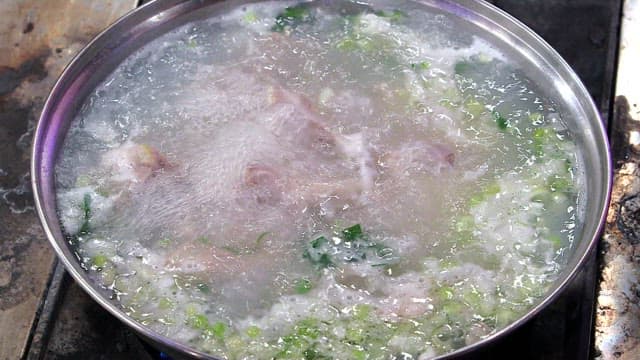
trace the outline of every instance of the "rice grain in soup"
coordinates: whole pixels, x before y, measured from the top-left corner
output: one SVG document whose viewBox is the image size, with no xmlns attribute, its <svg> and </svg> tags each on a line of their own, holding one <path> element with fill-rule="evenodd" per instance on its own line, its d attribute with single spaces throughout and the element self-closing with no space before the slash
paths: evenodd
<svg viewBox="0 0 640 360">
<path fill-rule="evenodd" d="M 131 317 L 157 332 L 214 355 L 231 359 L 425 359 L 474 343 L 514 321 L 537 303 L 561 271 L 581 216 L 577 198 L 583 175 L 575 143 L 552 99 L 519 69 L 518 63 L 481 36 L 462 31 L 454 19 L 409 2 L 373 5 L 339 2 L 266 2 L 239 7 L 228 13 L 184 25 L 152 41 L 129 57 L 88 97 L 72 125 L 56 169 L 57 202 L 63 227 L 85 269 Z"/>
</svg>

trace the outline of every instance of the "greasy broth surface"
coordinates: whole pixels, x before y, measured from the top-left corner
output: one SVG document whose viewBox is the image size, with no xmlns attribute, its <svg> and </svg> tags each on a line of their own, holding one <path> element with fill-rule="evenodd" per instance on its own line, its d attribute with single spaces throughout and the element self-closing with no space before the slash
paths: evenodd
<svg viewBox="0 0 640 360">
<path fill-rule="evenodd" d="M 70 129 L 56 172 L 59 211 L 64 230 L 88 272 L 130 316 L 160 333 L 224 358 L 331 358 L 348 359 L 429 358 L 475 342 L 515 320 L 538 301 L 561 270 L 578 225 L 577 189 L 582 177 L 574 143 L 553 103 L 501 52 L 477 36 L 458 31 L 454 19 L 405 3 L 376 7 L 337 2 L 330 6 L 277 2 L 241 7 L 226 15 L 188 24 L 164 35 L 134 53 L 89 96 Z"/>
</svg>

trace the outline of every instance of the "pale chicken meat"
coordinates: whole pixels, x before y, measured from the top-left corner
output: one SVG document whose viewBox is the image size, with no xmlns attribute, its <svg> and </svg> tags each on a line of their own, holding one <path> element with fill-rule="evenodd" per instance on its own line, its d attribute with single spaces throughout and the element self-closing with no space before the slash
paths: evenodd
<svg viewBox="0 0 640 360">
<path fill-rule="evenodd" d="M 139 144 L 129 141 L 118 147 L 105 153 L 103 157 L 101 166 L 109 173 L 109 179 L 115 183 L 114 186 L 122 185 L 126 188 L 129 189 L 136 184 L 144 183 L 149 178 L 153 176 L 159 171 L 170 165 L 165 157 L 155 148 L 146 144 Z"/>
<path fill-rule="evenodd" d="M 269 260 L 273 269 L 277 268 L 278 258 L 285 259 L 291 245 L 300 229 L 292 228 L 290 223 L 305 224 L 302 219 L 314 214 L 330 222 L 339 218 L 340 214 L 352 209 L 383 208 L 392 188 L 402 188 L 408 172 L 418 172 L 439 177 L 454 166 L 455 154 L 443 145 L 413 142 L 379 154 L 375 144 L 368 142 L 366 131 L 344 134 L 329 128 L 326 121 L 308 98 L 272 82 L 262 86 L 246 71 L 231 73 L 236 77 L 240 75 L 247 79 L 246 83 L 262 87 L 265 98 L 261 111 L 251 112 L 221 132 L 211 134 L 213 143 L 204 147 L 195 147 L 185 158 L 216 159 L 217 163 L 194 161 L 187 167 L 181 166 L 179 159 L 173 161 L 174 165 L 168 166 L 169 161 L 154 148 L 129 142 L 103 156 L 103 164 L 112 170 L 113 180 L 120 183 L 128 182 L 132 193 L 125 198 L 132 208 L 122 217 L 143 225 L 151 219 L 173 225 L 161 232 L 179 243 L 166 264 L 168 270 L 196 274 L 205 278 L 218 281 L 240 271 L 257 274 Z M 141 199 L 153 192 L 159 196 L 170 189 L 183 189 L 192 196 L 176 198 L 168 197 L 164 204 L 147 207 Z M 233 87 L 223 75 L 215 81 L 226 96 L 231 97 L 241 89 Z M 181 220 L 178 214 L 185 205 L 206 210 Z M 256 239 L 266 233 L 270 234 L 267 242 L 255 244 Z M 237 148 L 238 152 L 224 151 L 230 147 Z M 161 169 L 161 176 L 151 176 Z M 202 179 L 194 183 L 191 179 Z"/>
</svg>

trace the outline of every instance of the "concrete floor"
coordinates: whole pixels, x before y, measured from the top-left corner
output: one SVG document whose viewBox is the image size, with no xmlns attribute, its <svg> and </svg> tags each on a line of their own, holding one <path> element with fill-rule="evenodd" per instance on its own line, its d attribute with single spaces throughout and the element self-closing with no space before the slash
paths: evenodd
<svg viewBox="0 0 640 360">
<path fill-rule="evenodd" d="M 137 1 L 84 1 L 62 0 L 47 1 L 31 0 L 0 0 L 0 88 L 0 359 L 5 360 L 21 359 L 30 340 L 32 327 L 54 264 L 54 256 L 41 228 L 33 207 L 29 173 L 31 138 L 35 123 L 49 90 L 66 64 L 93 36 L 136 5 Z"/>
</svg>

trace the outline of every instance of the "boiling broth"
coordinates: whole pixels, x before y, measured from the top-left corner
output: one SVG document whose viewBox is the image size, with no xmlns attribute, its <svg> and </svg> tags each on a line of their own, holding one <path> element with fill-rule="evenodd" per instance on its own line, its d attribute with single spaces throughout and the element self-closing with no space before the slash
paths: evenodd
<svg viewBox="0 0 640 360">
<path fill-rule="evenodd" d="M 68 133 L 56 171 L 58 209 L 64 230 L 87 272 L 131 317 L 162 334 L 222 358 L 369 359 L 426 359 L 476 342 L 520 317 L 540 300 L 561 271 L 580 219 L 577 199 L 582 177 L 579 154 L 559 111 L 542 90 L 518 68 L 518 64 L 481 36 L 460 31 L 455 19 L 409 2 L 369 5 L 338 1 L 301 3 L 267 2 L 238 7 L 229 13 L 184 25 L 154 40 L 130 56 L 88 97 Z"/>
</svg>

